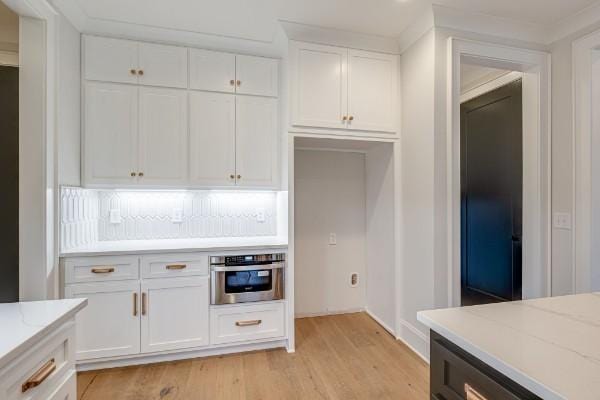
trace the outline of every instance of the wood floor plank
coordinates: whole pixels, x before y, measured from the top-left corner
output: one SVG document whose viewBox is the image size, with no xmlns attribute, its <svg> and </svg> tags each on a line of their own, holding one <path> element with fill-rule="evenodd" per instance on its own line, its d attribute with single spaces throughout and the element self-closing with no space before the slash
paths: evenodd
<svg viewBox="0 0 600 400">
<path fill-rule="evenodd" d="M 400 400 L 424 400 L 429 398 L 429 374 L 428 365 L 408 348 L 388 333 L 365 313 L 357 313 L 322 317 L 296 319 L 296 352 L 290 355 L 283 349 L 270 350 L 147 365 L 78 373 L 78 400 L 276 400 L 353 400 L 389 399 Z"/>
</svg>

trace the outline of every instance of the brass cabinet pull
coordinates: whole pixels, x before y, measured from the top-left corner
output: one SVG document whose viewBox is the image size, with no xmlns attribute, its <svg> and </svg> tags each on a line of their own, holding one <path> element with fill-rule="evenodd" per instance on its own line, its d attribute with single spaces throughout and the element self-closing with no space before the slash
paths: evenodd
<svg viewBox="0 0 600 400">
<path fill-rule="evenodd" d="M 230 80 L 230 84 L 231 86 L 235 86 L 236 83 L 235 80 Z"/>
<path fill-rule="evenodd" d="M 172 265 L 168 265 L 167 264 L 166 269 L 171 270 L 181 270 L 186 268 L 188 266 L 185 264 L 174 264 Z"/>
<path fill-rule="evenodd" d="M 137 174 L 135 172 L 131 172 L 130 176 L 131 174 L 131 177 L 135 177 Z"/>
<path fill-rule="evenodd" d="M 143 76 L 144 75 L 144 71 L 142 70 L 138 70 L 138 75 Z"/>
<path fill-rule="evenodd" d="M 238 87 L 241 86 L 241 81 L 239 80 L 236 81 Z"/>
<path fill-rule="evenodd" d="M 138 72 L 134 69 L 131 69 L 130 72 L 131 75 L 136 75 L 137 73 Z"/>
<path fill-rule="evenodd" d="M 241 327 L 251 326 L 260 325 L 262 322 L 263 321 L 259 319 L 260 320 L 237 321 L 235 324 L 236 326 Z"/>
<path fill-rule="evenodd" d="M 235 179 L 235 175 L 231 174 L 233 175 L 230 175 L 230 179 Z"/>
<path fill-rule="evenodd" d="M 142 315 L 146 315 L 147 313 L 147 295 L 146 293 L 142 293 L 142 306 L 141 304 L 142 311 L 141 309 Z"/>
<path fill-rule="evenodd" d="M 139 177 L 143 177 L 144 175 L 144 173 L 143 172 L 139 172 L 138 175 Z"/>
<path fill-rule="evenodd" d="M 347 116 L 343 116 L 342 119 L 342 121 L 345 121 L 349 118 Z"/>
<path fill-rule="evenodd" d="M 353 121 L 354 120 L 354 116 L 349 116 L 348 119 L 349 121 Z"/>
<path fill-rule="evenodd" d="M 115 271 L 115 268 L 113 267 L 104 267 L 100 268 L 92 268 L 91 271 L 92 273 L 99 274 L 104 274 L 111 273 Z"/>
<path fill-rule="evenodd" d="M 137 293 L 133 293 L 133 316 L 137 316 L 138 314 L 138 293 L 136 292 Z"/>
<path fill-rule="evenodd" d="M 465 383 L 464 387 L 466 395 L 466 399 L 469 400 L 487 400 L 487 398 L 485 397 L 477 391 L 471 386 L 469 384 Z"/>
<path fill-rule="evenodd" d="M 237 178 L 238 180 L 242 178 L 242 176 L 241 175 L 237 175 Z"/>
<path fill-rule="evenodd" d="M 54 372 L 56 368 L 55 359 L 53 358 L 47 362 L 29 378 L 26 382 L 22 384 L 22 393 L 24 393 L 30 389 L 38 386 L 42 383 Z"/>
</svg>

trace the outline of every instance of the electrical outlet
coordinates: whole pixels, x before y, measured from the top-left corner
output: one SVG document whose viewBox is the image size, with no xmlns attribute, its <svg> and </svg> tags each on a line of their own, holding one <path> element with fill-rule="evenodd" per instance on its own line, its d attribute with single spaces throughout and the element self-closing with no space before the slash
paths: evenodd
<svg viewBox="0 0 600 400">
<path fill-rule="evenodd" d="M 357 287 L 359 284 L 359 274 L 356 272 L 355 272 L 351 274 L 350 279 L 350 286 L 353 287 Z"/>
<path fill-rule="evenodd" d="M 260 209 L 257 211 L 256 218 L 257 222 L 262 223 L 266 222 L 265 221 L 265 211 L 264 209 Z"/>
<path fill-rule="evenodd" d="M 569 213 L 554 213 L 554 218 L 553 224 L 555 228 L 559 229 L 563 229 L 570 230 L 572 227 L 571 218 L 571 214 Z"/>
<path fill-rule="evenodd" d="M 337 245 L 337 237 L 336 233 L 330 233 L 329 236 L 329 245 Z"/>
<path fill-rule="evenodd" d="M 120 224 L 122 221 L 120 214 L 120 209 L 111 209 L 109 213 L 109 219 L 111 224 Z"/>
<path fill-rule="evenodd" d="M 183 209 L 181 208 L 174 208 L 172 209 L 171 222 L 174 223 L 182 223 L 183 221 Z"/>
</svg>

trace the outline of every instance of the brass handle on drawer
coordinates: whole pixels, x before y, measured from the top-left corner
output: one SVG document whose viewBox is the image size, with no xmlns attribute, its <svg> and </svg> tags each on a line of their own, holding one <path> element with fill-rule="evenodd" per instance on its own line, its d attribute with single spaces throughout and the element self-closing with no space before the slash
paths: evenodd
<svg viewBox="0 0 600 400">
<path fill-rule="evenodd" d="M 92 268 L 91 272 L 97 274 L 102 274 L 111 273 L 115 271 L 115 268 L 113 267 L 104 267 L 102 268 Z"/>
<path fill-rule="evenodd" d="M 471 386 L 469 384 L 465 383 L 464 387 L 466 395 L 466 399 L 469 400 L 487 400 L 487 398 L 485 397 L 477 391 Z"/>
<path fill-rule="evenodd" d="M 146 315 L 147 311 L 147 297 L 146 293 L 142 293 L 142 298 L 141 311 L 142 315 Z"/>
<path fill-rule="evenodd" d="M 137 316 L 138 314 L 138 295 L 137 293 L 133 293 L 133 316 Z"/>
<path fill-rule="evenodd" d="M 262 323 L 262 320 L 250 320 L 248 321 L 238 321 L 234 324 L 237 326 L 240 327 L 252 326 L 259 325 Z"/>
<path fill-rule="evenodd" d="M 188 266 L 185 264 L 174 264 L 172 265 L 168 265 L 167 264 L 166 269 L 171 270 L 181 270 L 186 268 Z"/>
<path fill-rule="evenodd" d="M 37 371 L 24 383 L 22 385 L 22 393 L 24 393 L 30 389 L 38 386 L 42 383 L 54 372 L 56 368 L 55 359 L 53 358 L 47 362 Z"/>
</svg>

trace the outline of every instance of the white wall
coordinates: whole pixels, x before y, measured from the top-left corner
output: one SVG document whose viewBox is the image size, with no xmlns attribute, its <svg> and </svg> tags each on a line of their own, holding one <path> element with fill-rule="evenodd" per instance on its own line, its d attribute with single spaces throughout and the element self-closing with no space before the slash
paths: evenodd
<svg viewBox="0 0 600 400">
<path fill-rule="evenodd" d="M 403 243 L 397 290 L 399 302 L 398 307 L 397 335 L 424 356 L 428 354 L 428 330 L 416 321 L 416 311 L 434 308 L 434 246 L 435 242 L 434 219 L 434 174 L 435 158 L 434 127 L 434 85 L 435 35 L 433 29 L 417 41 L 401 56 L 402 147 L 401 160 L 402 204 L 402 231 Z"/>
<path fill-rule="evenodd" d="M 394 182 L 394 144 L 381 144 L 371 148 L 366 154 L 366 230 L 367 248 L 366 252 L 367 264 L 366 305 L 368 312 L 390 331 L 396 332 L 396 306 L 395 301 L 396 251 L 395 218 L 399 217 L 394 212 L 395 187 Z"/>
<path fill-rule="evenodd" d="M 58 59 L 58 73 L 57 126 L 57 145 L 58 181 L 59 185 L 80 186 L 80 108 L 80 95 L 81 91 L 80 78 L 80 34 L 62 14 L 58 19 L 59 28 Z"/>
<path fill-rule="evenodd" d="M 10 9 L 0 1 L 0 51 L 16 52 L 18 51 L 19 33 L 19 17 Z"/>
<path fill-rule="evenodd" d="M 366 265 L 366 202 L 365 155 L 361 153 L 311 150 L 296 150 L 295 155 L 295 309 L 297 317 L 301 316 L 359 310 L 364 309 L 366 302 Z M 354 272 L 359 272 L 360 282 L 357 288 L 350 287 L 350 275 Z M 337 234 L 337 245 L 329 245 L 329 233 Z"/>
</svg>

